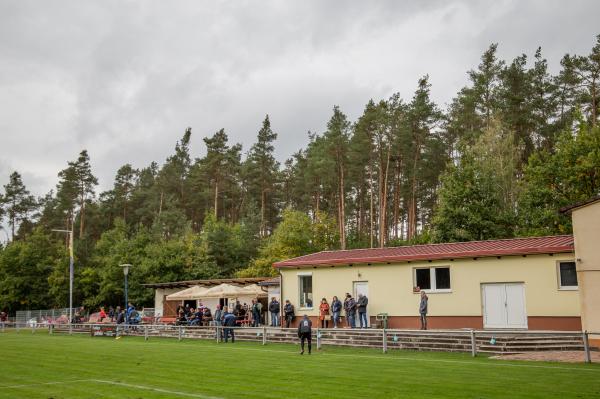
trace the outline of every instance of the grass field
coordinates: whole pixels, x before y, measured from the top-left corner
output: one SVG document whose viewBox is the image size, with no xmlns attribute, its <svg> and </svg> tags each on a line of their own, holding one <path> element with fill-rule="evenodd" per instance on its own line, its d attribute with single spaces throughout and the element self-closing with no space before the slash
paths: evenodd
<svg viewBox="0 0 600 399">
<path fill-rule="evenodd" d="M 472 358 L 466 354 L 395 351 L 384 355 L 376 351 L 350 348 L 327 348 L 311 355 L 300 356 L 296 345 L 247 343 L 223 344 L 196 340 L 152 339 L 146 343 L 143 339 L 128 337 L 119 340 L 84 336 L 33 334 L 23 331 L 0 333 L 0 398 L 316 398 L 545 398 L 600 398 L 600 365 L 517 362 L 500 361 L 483 357 Z"/>
</svg>

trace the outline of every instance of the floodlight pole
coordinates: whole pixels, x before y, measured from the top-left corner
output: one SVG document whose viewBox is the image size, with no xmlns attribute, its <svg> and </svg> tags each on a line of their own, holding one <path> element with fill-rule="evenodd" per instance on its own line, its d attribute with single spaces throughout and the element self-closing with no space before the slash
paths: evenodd
<svg viewBox="0 0 600 399">
<path fill-rule="evenodd" d="M 68 233 L 69 243 L 69 296 L 69 332 L 71 333 L 72 329 L 73 313 L 72 308 L 73 310 L 73 292 L 74 270 L 74 265 L 73 242 L 73 230 L 68 230 L 54 229 L 51 231 L 57 232 Z"/>
<path fill-rule="evenodd" d="M 124 281 L 125 307 L 125 324 L 128 324 L 127 316 L 128 302 L 128 278 L 129 268 L 133 266 L 130 264 L 122 264 L 119 266 L 123 268 L 124 277 Z"/>
</svg>

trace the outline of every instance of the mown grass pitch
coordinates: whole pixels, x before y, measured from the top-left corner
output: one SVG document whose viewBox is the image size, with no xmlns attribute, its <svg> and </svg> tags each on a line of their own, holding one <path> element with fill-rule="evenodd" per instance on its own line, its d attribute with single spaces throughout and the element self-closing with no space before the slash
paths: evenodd
<svg viewBox="0 0 600 399">
<path fill-rule="evenodd" d="M 142 339 L 126 337 L 119 340 L 85 336 L 51 335 L 23 331 L 0 333 L 0 398 L 308 398 L 569 398 L 600 398 L 600 365 L 517 362 L 501 361 L 480 357 L 474 359 L 465 354 L 396 351 L 385 354 L 372 350 L 327 347 L 310 355 L 300 356 L 296 345 L 247 343 L 223 344 L 198 340 L 152 339 L 146 342 Z"/>
</svg>

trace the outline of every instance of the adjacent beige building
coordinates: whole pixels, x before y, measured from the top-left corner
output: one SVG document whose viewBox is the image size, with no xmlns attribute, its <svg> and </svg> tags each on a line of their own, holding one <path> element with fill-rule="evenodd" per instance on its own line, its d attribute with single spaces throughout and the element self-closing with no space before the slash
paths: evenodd
<svg viewBox="0 0 600 399">
<path fill-rule="evenodd" d="M 600 346 L 600 196 L 587 202 L 570 207 L 566 210 L 571 212 L 575 242 L 575 255 L 577 267 L 577 276 L 579 284 L 579 296 L 581 319 L 583 330 L 599 333 L 591 336 L 594 344 Z"/>
</svg>

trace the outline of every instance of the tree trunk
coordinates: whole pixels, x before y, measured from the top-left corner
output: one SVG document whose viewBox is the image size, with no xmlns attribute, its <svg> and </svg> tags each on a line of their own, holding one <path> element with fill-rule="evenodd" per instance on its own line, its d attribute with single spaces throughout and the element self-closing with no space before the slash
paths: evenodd
<svg viewBox="0 0 600 399">
<path fill-rule="evenodd" d="M 261 217 L 260 232 L 260 236 L 263 237 L 266 235 L 265 232 L 265 210 L 266 194 L 265 192 L 266 190 L 263 186 L 261 193 Z"/>
<path fill-rule="evenodd" d="M 158 215 L 159 217 L 161 216 L 163 203 L 164 191 L 161 190 L 160 200 L 159 205 Z"/>
<path fill-rule="evenodd" d="M 344 172 L 343 165 L 340 165 L 340 202 L 339 200 L 340 206 L 339 210 L 340 218 L 340 246 L 343 251 L 346 247 L 345 223 L 345 193 Z"/>
<path fill-rule="evenodd" d="M 370 248 L 373 248 L 374 236 L 374 207 L 373 186 L 373 180 L 372 176 L 373 172 L 373 168 L 372 163 L 370 163 L 369 168 L 369 174 L 370 196 Z"/>
<path fill-rule="evenodd" d="M 388 144 L 386 159 L 385 168 L 380 175 L 380 188 L 381 186 L 380 193 L 381 197 L 380 198 L 379 233 L 379 247 L 383 248 L 385 244 L 387 233 L 387 225 L 386 221 L 387 209 L 387 202 L 388 174 L 390 158 L 391 145 Z"/>
<path fill-rule="evenodd" d="M 84 228 L 85 207 L 85 203 L 83 200 L 82 203 L 80 213 L 80 227 L 79 238 L 81 239 L 83 238 Z"/>
<path fill-rule="evenodd" d="M 218 180 L 216 180 L 215 183 L 215 188 L 214 207 L 214 211 L 215 219 L 219 218 L 218 217 Z"/>
</svg>

